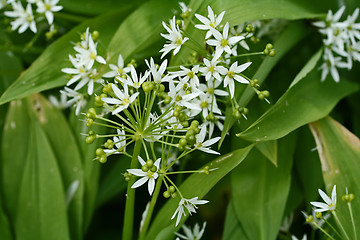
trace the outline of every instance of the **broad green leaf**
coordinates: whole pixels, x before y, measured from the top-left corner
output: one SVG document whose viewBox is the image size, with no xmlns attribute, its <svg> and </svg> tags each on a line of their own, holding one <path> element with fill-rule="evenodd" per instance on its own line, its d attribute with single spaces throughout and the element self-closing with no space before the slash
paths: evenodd
<svg viewBox="0 0 360 240">
<path fill-rule="evenodd" d="M 280 226 L 282 221 L 288 194 L 290 190 L 291 180 L 292 158 L 295 145 L 295 136 L 291 135 L 278 141 L 279 148 L 278 151 L 278 168 L 271 164 L 258 150 L 253 150 L 247 157 L 245 161 L 231 172 L 232 181 L 232 198 L 234 209 L 243 229 L 247 239 L 271 240 L 276 238 Z"/>
<path fill-rule="evenodd" d="M 299 178 L 299 183 L 301 187 L 302 194 L 307 202 L 313 201 L 317 198 L 318 194 L 317 189 L 321 188 L 324 182 L 321 174 L 321 166 L 318 155 L 316 149 L 316 144 L 307 125 L 298 129 L 297 134 L 298 137 L 297 142 L 302 143 L 297 145 L 294 156 L 294 164 L 296 168 L 297 175 Z"/>
<path fill-rule="evenodd" d="M 324 82 L 320 82 L 320 72 L 316 69 L 309 73 L 306 77 L 291 88 L 287 90 L 285 94 L 266 112 L 246 130 L 236 135 L 250 141 L 262 141 L 278 139 L 286 135 L 301 126 L 310 122 L 315 121 L 327 115 L 331 111 L 338 101 L 344 97 L 358 90 L 358 85 L 354 83 L 343 80 L 338 83 L 329 80 Z"/>
<path fill-rule="evenodd" d="M 180 187 L 180 191 L 185 198 L 191 198 L 196 196 L 202 199 L 210 189 L 228 173 L 243 161 L 253 147 L 253 145 L 249 145 L 248 147 L 237 150 L 224 156 L 218 158 L 206 165 L 213 169 L 217 169 L 209 175 L 195 173 L 190 176 L 184 181 Z M 175 220 L 170 219 L 178 206 L 180 200 L 179 196 L 174 199 L 170 199 L 160 210 L 155 218 L 152 222 L 148 233 L 145 239 L 168 239 L 172 236 L 175 229 Z M 187 216 L 183 216 L 178 227 L 180 227 L 185 221 L 189 215 L 188 213 Z M 161 238 L 158 235 L 163 229 L 166 234 L 162 234 Z"/>
<path fill-rule="evenodd" d="M 22 177 L 19 193 L 19 198 L 17 204 L 17 212 L 15 220 L 15 229 L 16 239 L 29 240 L 37 239 L 42 240 L 51 239 L 55 239 L 63 240 L 70 239 L 66 211 L 65 198 L 60 174 L 54 153 L 51 148 L 45 134 L 37 121 L 33 121 L 28 126 L 30 129 L 29 146 L 26 157 L 24 159 L 24 173 L 15 177 Z"/>
<path fill-rule="evenodd" d="M 269 141 L 259 142 L 260 143 L 256 144 L 256 148 L 269 160 L 276 166 L 277 166 L 278 147 L 277 140 L 271 140 L 273 141 Z"/>
<path fill-rule="evenodd" d="M 226 13 L 224 17 L 224 21 L 228 21 L 232 24 L 237 24 L 242 23 L 246 21 L 252 21 L 257 20 L 278 18 L 291 20 L 307 18 L 312 18 L 317 17 L 322 15 L 323 13 L 319 13 L 317 9 L 310 9 L 308 6 L 314 7 L 315 4 L 309 5 L 302 4 L 307 1 L 284 1 L 278 0 L 274 1 L 264 0 L 241 0 L 241 1 L 223 0 L 210 2 L 211 2 L 215 12 L 226 11 Z"/>
<path fill-rule="evenodd" d="M 77 13 L 88 15 L 97 15 L 101 14 L 105 12 L 113 11 L 115 9 L 119 9 L 121 8 L 123 12 L 127 12 L 124 10 L 130 11 L 133 9 L 132 8 L 137 6 L 141 4 L 147 0 L 136 0 L 129 2 L 130 1 L 120 0 L 104 0 L 100 1 L 96 0 L 75 0 L 77 1 L 69 0 L 61 0 L 61 4 L 64 8 L 65 9 L 62 11 L 67 11 Z M 56 19 L 56 14 L 55 17 Z"/>
<path fill-rule="evenodd" d="M 165 31 L 161 22 L 163 21 L 167 22 L 173 15 L 172 9 L 178 8 L 177 2 L 175 1 L 152 0 L 144 4 L 131 14 L 120 26 L 116 32 L 109 45 L 107 51 L 110 57 L 110 61 L 116 62 L 119 54 L 122 54 L 123 58 L 129 60 L 135 53 L 157 41 L 163 41 L 160 35 L 160 33 Z"/>
<path fill-rule="evenodd" d="M 232 200 L 231 199 L 228 205 L 226 213 L 226 217 L 224 225 L 224 230 L 222 239 L 225 240 L 234 240 L 245 239 L 247 238 L 243 229 L 242 228 L 241 224 L 237 218 L 234 206 L 234 201 Z"/>
<path fill-rule="evenodd" d="M 0 239 L 5 240 L 9 240 L 13 239 L 10 226 L 9 220 L 7 215 L 6 215 L 4 210 L 3 207 L 2 199 L 0 197 Z"/>
<path fill-rule="evenodd" d="M 306 64 L 302 69 L 296 76 L 292 83 L 291 84 L 289 88 L 290 88 L 300 81 L 302 79 L 306 77 L 308 73 L 312 71 L 314 69 L 323 53 L 323 48 L 322 48 L 318 50 L 313 56 Z"/>
<path fill-rule="evenodd" d="M 125 156 L 117 155 L 116 158 L 115 163 L 111 163 L 112 165 L 110 170 L 105 176 L 103 180 L 101 181 L 97 197 L 97 201 L 96 205 L 99 206 L 103 204 L 118 194 L 126 190 L 127 186 L 127 183 L 123 175 L 126 171 L 129 166 L 129 160 L 124 157 Z"/>
<path fill-rule="evenodd" d="M 80 38 L 80 33 L 84 32 L 88 26 L 92 31 L 97 29 L 100 33 L 100 42 L 99 46 L 107 46 L 112 36 L 121 22 L 126 16 L 129 11 L 118 10 L 118 11 L 105 14 L 93 19 L 84 22 L 60 38 L 47 48 L 42 54 L 5 92 L 0 99 L 0 104 L 2 104 L 15 99 L 25 97 L 34 93 L 61 86 L 64 86 L 68 80 L 66 74 L 60 71 L 62 68 L 72 66 L 67 55 L 75 53 L 72 42 L 77 42 Z"/>
<path fill-rule="evenodd" d="M 79 184 L 68 208 L 69 221 L 71 234 L 71 239 L 83 239 L 83 217 L 84 173 L 80 151 L 74 136 L 67 122 L 62 113 L 43 97 L 38 94 L 29 98 L 33 107 L 32 112 L 35 116 L 37 121 L 45 133 L 47 138 L 56 157 L 65 190 L 69 188 L 74 181 L 79 181 Z"/>
<path fill-rule="evenodd" d="M 349 192 L 355 194 L 355 200 L 351 203 L 355 221 L 355 226 L 360 226 L 360 218 L 359 214 L 360 210 L 359 198 L 360 194 L 360 179 L 359 175 L 360 169 L 360 139 L 353 134 L 338 122 L 329 117 L 327 117 L 312 123 L 310 125 L 311 130 L 316 142 L 317 148 L 321 163 L 322 170 L 327 192 L 330 194 L 333 187 L 335 184 L 337 187 L 337 198 L 338 202 L 336 211 L 349 234 L 353 233 L 348 211 L 346 204 L 340 200 L 345 193 L 345 189 L 348 188 Z M 360 229 L 357 227 L 357 236 L 360 236 Z M 351 240 L 356 238 L 350 235 Z"/>
<path fill-rule="evenodd" d="M 275 49 L 277 53 L 275 57 L 266 57 L 262 63 L 253 77 L 253 79 L 258 79 L 260 84 L 264 82 L 271 71 L 276 65 L 285 55 L 289 51 L 301 40 L 306 36 L 305 26 L 299 23 L 293 23 L 282 33 L 277 41 L 273 44 Z M 227 133 L 231 128 L 235 122 L 235 120 L 232 115 L 232 108 L 227 106 L 226 113 L 226 118 L 224 124 L 224 128 L 222 132 L 221 139 L 218 145 L 221 145 Z M 248 104 L 255 94 L 253 88 L 247 87 L 240 97 L 238 101 L 240 106 L 247 106 Z"/>
<path fill-rule="evenodd" d="M 4 200 L 6 208 L 8 211 L 11 218 L 14 219 L 17 211 L 21 181 L 21 177 L 23 174 L 25 161 L 29 151 L 30 134 L 29 127 L 30 118 L 28 112 L 25 100 L 17 100 L 10 103 L 6 118 L 3 135 L 2 136 L 1 156 L 2 184 L 2 189 L 4 196 Z"/>
<path fill-rule="evenodd" d="M 100 164 L 96 161 L 92 160 L 96 157 L 95 154 L 96 149 L 102 145 L 101 139 L 96 140 L 91 144 L 87 144 L 85 141 L 85 137 L 82 133 L 88 133 L 90 129 L 87 128 L 83 120 L 84 116 L 82 115 L 76 116 L 74 110 L 72 110 L 69 121 L 71 127 L 75 135 L 76 141 L 80 149 L 83 166 L 85 186 L 84 187 L 84 193 L 83 230 L 84 234 L 88 228 L 92 218 L 95 208 L 95 203 L 97 195 L 99 181 L 100 169 Z M 100 126 L 92 126 L 91 128 L 95 133 L 100 134 L 104 133 L 104 127 Z M 93 100 L 90 100 L 90 103 L 83 109 L 88 109 Z"/>
</svg>

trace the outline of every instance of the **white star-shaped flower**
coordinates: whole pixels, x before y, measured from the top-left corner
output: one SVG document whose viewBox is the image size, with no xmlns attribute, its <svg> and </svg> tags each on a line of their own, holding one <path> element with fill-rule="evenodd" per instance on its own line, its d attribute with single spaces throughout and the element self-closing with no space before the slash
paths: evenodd
<svg viewBox="0 0 360 240">
<path fill-rule="evenodd" d="M 103 77 L 107 78 L 111 78 L 115 77 L 119 79 L 119 78 L 121 79 L 123 74 L 129 73 L 130 72 L 130 68 L 128 67 L 124 67 L 124 61 L 122 55 L 120 54 L 118 58 L 117 65 L 111 64 L 109 64 L 111 71 L 108 72 L 103 75 Z"/>
<path fill-rule="evenodd" d="M 37 10 L 35 10 L 39 13 L 44 13 L 47 20 L 50 26 L 53 22 L 54 18 L 53 12 L 57 12 L 61 10 L 64 7 L 60 6 L 57 6 L 57 3 L 60 1 L 58 0 L 46 0 L 42 1 L 37 1 Z"/>
<path fill-rule="evenodd" d="M 79 60 L 80 58 L 80 63 L 84 65 L 86 69 L 91 69 L 95 61 L 96 61 L 102 64 L 106 64 L 106 62 L 104 58 L 97 54 L 97 43 L 94 43 L 93 38 L 92 40 L 91 34 L 88 40 L 88 49 L 86 49 L 81 46 L 75 46 L 74 49 L 79 53 L 78 56 Z"/>
<path fill-rule="evenodd" d="M 174 49 L 173 54 L 176 55 L 179 51 L 181 47 L 188 39 L 187 37 L 183 38 L 180 30 L 178 25 L 176 24 L 175 15 L 170 21 L 170 29 L 163 21 L 162 23 L 165 29 L 167 30 L 168 34 L 162 34 L 161 32 L 161 36 L 170 41 L 170 43 L 165 44 L 161 50 L 159 51 L 163 53 L 161 57 L 162 58 L 169 52 Z"/>
<path fill-rule="evenodd" d="M 114 115 L 128 108 L 129 105 L 136 99 L 139 94 L 139 92 L 137 92 L 130 96 L 128 92 L 128 87 L 125 83 L 124 85 L 124 89 L 122 92 L 115 84 L 111 84 L 113 91 L 116 97 L 117 98 L 102 98 L 102 101 L 108 104 L 113 105 L 118 107 L 112 111 L 113 116 Z"/>
<path fill-rule="evenodd" d="M 26 10 L 24 10 L 24 9 L 20 1 L 18 2 L 12 2 L 13 11 L 5 11 L 4 14 L 5 15 L 9 17 L 16 18 L 15 20 L 11 22 L 12 28 L 12 30 L 19 28 L 17 32 L 21 33 L 25 32 L 29 27 L 32 32 L 36 33 L 37 31 L 35 20 L 33 15 L 32 8 L 30 3 L 27 4 Z"/>
<path fill-rule="evenodd" d="M 193 229 L 193 230 L 185 225 L 186 224 L 182 225 L 183 232 L 184 230 L 185 235 L 179 234 L 180 233 L 175 233 L 179 238 L 176 239 L 178 240 L 182 239 L 187 240 L 200 240 L 202 237 L 204 233 L 206 225 L 206 222 L 204 222 L 201 230 L 200 231 L 200 227 L 198 223 L 196 223 Z"/>
<path fill-rule="evenodd" d="M 324 193 L 321 189 L 318 189 L 318 191 L 320 195 L 325 202 L 326 203 L 320 202 L 310 202 L 310 204 L 317 208 L 314 209 L 316 213 L 317 212 L 334 211 L 336 207 L 337 198 L 336 193 L 336 185 L 334 185 L 331 196 L 331 198 Z"/>
<path fill-rule="evenodd" d="M 225 13 L 225 11 L 221 12 L 218 16 L 216 16 L 210 6 L 208 6 L 208 18 L 205 17 L 199 14 L 195 14 L 195 16 L 198 20 L 202 22 L 204 24 L 196 24 L 195 27 L 202 30 L 209 30 L 207 31 L 205 39 L 207 39 L 212 35 L 213 35 L 212 31 L 210 31 L 210 29 L 214 29 L 218 26 L 219 26 L 222 20 Z"/>
<path fill-rule="evenodd" d="M 155 172 L 151 171 L 151 169 L 145 172 L 141 169 L 128 169 L 127 171 L 133 175 L 143 177 L 138 180 L 132 185 L 132 188 L 136 188 L 143 185 L 144 184 L 148 181 L 148 189 L 150 196 L 153 193 L 155 185 L 155 181 L 158 177 L 159 176 L 158 173 L 157 174 L 160 164 L 161 158 L 160 158 L 155 161 L 154 165 L 154 167 L 155 165 L 157 170 Z M 138 155 L 138 159 L 142 166 L 146 165 L 146 162 L 139 156 Z"/>
<path fill-rule="evenodd" d="M 224 70 L 222 69 L 221 68 L 220 73 L 223 75 L 225 75 L 224 83 L 224 87 L 230 86 L 229 87 L 229 89 L 231 98 L 233 98 L 235 90 L 235 85 L 234 80 L 244 84 L 249 84 L 249 81 L 247 80 L 243 77 L 237 74 L 238 73 L 240 73 L 247 69 L 251 64 L 253 62 L 249 62 L 238 66 L 236 61 L 231 65 L 229 69 L 224 68 Z"/>
<path fill-rule="evenodd" d="M 210 39 L 206 41 L 207 44 L 216 47 L 214 58 L 217 59 L 221 56 L 224 51 L 228 53 L 228 54 L 232 54 L 233 53 L 231 49 L 232 46 L 241 40 L 245 39 L 244 38 L 243 36 L 234 36 L 229 38 L 229 23 L 227 22 L 224 27 L 223 29 L 223 33 L 221 34 L 218 30 L 214 29 L 211 28 L 210 30 L 215 38 L 216 39 Z"/>
<path fill-rule="evenodd" d="M 200 132 L 197 136 L 196 134 L 196 139 L 195 148 L 196 148 L 201 151 L 212 154 L 217 154 L 219 155 L 220 153 L 213 150 L 208 147 L 218 142 L 221 138 L 222 137 L 217 137 L 204 141 L 205 140 L 206 132 L 206 127 L 202 127 L 204 128 L 201 128 Z"/>
<path fill-rule="evenodd" d="M 139 89 L 144 81 L 148 78 L 149 74 L 149 71 L 146 71 L 144 75 L 145 76 L 142 76 L 138 77 L 135 69 L 133 65 L 130 66 L 131 78 L 129 75 L 125 81 L 125 85 L 126 84 L 133 87 L 137 89 Z"/>
<path fill-rule="evenodd" d="M 191 216 L 192 213 L 196 213 L 197 206 L 196 205 L 209 203 L 208 202 L 210 201 L 204 200 L 198 200 L 198 197 L 196 197 L 189 199 L 181 198 L 181 201 L 180 199 L 178 207 L 171 218 L 172 219 L 174 219 L 177 214 L 176 226 L 178 225 L 183 215 L 186 216 L 185 208 L 186 208 Z"/>
<path fill-rule="evenodd" d="M 200 70 L 201 74 L 205 76 L 205 80 L 208 81 L 209 81 L 211 77 L 214 77 L 217 81 L 221 82 L 222 80 L 222 78 L 219 73 L 222 69 L 223 72 L 225 69 L 226 68 L 222 66 L 218 66 L 216 65 L 220 62 L 215 58 L 213 58 L 210 62 L 208 59 L 204 58 L 203 61 L 205 65 L 205 67 L 201 67 Z"/>
<path fill-rule="evenodd" d="M 126 151 L 126 138 L 125 131 L 123 130 L 117 129 L 117 133 L 118 135 L 113 137 L 113 142 L 115 146 L 114 148 L 110 149 L 104 149 L 104 152 L 107 154 L 119 154 L 125 151 Z M 117 151 L 120 149 L 122 151 Z"/>
</svg>

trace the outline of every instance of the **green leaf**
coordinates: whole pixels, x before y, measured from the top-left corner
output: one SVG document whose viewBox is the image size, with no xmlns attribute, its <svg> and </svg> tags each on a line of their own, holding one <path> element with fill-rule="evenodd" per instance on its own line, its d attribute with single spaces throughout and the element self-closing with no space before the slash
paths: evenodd
<svg viewBox="0 0 360 240">
<path fill-rule="evenodd" d="M 295 135 L 291 135 L 278 141 L 279 148 L 278 155 L 278 168 L 271 164 L 259 151 L 254 150 L 248 155 L 246 160 L 231 172 L 232 184 L 232 198 L 234 209 L 243 229 L 247 239 L 271 240 L 276 238 L 283 216 L 291 183 L 292 158 L 295 145 Z"/>
<path fill-rule="evenodd" d="M 256 144 L 256 148 L 269 160 L 276 166 L 277 166 L 278 147 L 277 140 L 271 140 L 273 141 L 269 141 L 259 142 L 260 143 Z"/>
<path fill-rule="evenodd" d="M 112 36 L 116 30 L 119 24 L 126 16 L 126 12 L 120 10 L 114 12 L 108 13 L 87 21 L 76 27 L 49 46 L 35 62 L 7 89 L 0 99 L 0 105 L 15 99 L 22 98 L 41 91 L 65 85 L 68 80 L 66 74 L 60 71 L 62 68 L 71 66 L 67 56 L 74 53 L 72 42 L 77 42 L 80 38 L 80 33 L 84 32 L 88 26 L 92 31 L 97 29 L 100 33 L 100 46 L 107 46 Z"/>
<path fill-rule="evenodd" d="M 360 139 L 354 135 L 342 125 L 329 117 L 327 117 L 312 123 L 310 125 L 311 130 L 316 142 L 317 148 L 321 163 L 323 175 L 327 192 L 330 193 L 335 184 L 337 187 L 337 196 L 338 202 L 336 211 L 349 234 L 353 233 L 349 213 L 346 204 L 340 200 L 345 193 L 345 189 L 348 188 L 349 192 L 355 194 L 355 200 L 351 203 L 354 215 L 355 225 L 356 226 L 360 226 L 360 218 L 359 214 L 360 210 L 359 198 L 360 194 L 360 179 L 359 175 L 360 169 Z M 359 227 L 357 229 L 357 236 L 360 236 L 360 230 Z M 351 239 L 355 239 L 350 236 Z"/>
<path fill-rule="evenodd" d="M 307 76 L 307 74 L 313 70 L 317 64 L 322 55 L 323 52 L 323 48 L 320 48 L 306 64 L 296 76 L 289 88 L 290 88 L 296 84 L 301 80 Z"/>
<path fill-rule="evenodd" d="M 248 147 L 237 150 L 224 156 L 218 158 L 206 165 L 213 169 L 217 169 L 209 175 L 195 173 L 187 178 L 180 187 L 180 190 L 184 198 L 191 198 L 196 196 L 202 199 L 210 189 L 228 173 L 243 161 L 253 147 L 255 145 L 249 145 Z M 145 239 L 169 239 L 175 230 L 175 220 L 170 220 L 178 205 L 180 198 L 179 196 L 174 199 L 170 199 L 161 209 L 152 223 L 149 231 Z M 187 216 L 183 216 L 178 227 L 180 227 L 185 221 L 189 215 L 188 213 Z M 162 229 L 167 234 L 161 233 Z M 159 237 L 158 233 L 162 234 L 161 238 Z M 194 187 L 196 186 L 202 186 L 200 187 Z"/>
<path fill-rule="evenodd" d="M 29 146 L 26 159 L 24 157 L 24 173 L 15 177 L 22 177 L 19 192 L 19 198 L 17 204 L 17 212 L 15 220 L 15 230 L 16 238 L 24 240 L 43 239 L 55 239 L 63 240 L 70 239 L 66 213 L 66 209 L 65 198 L 60 173 L 56 162 L 56 158 L 49 144 L 45 134 L 39 124 L 33 121 L 28 127 L 30 127 Z"/>
<path fill-rule="evenodd" d="M 96 205 L 99 206 L 103 204 L 118 194 L 126 190 L 127 186 L 127 182 L 126 182 L 124 177 L 122 174 L 126 171 L 129 166 L 129 161 L 126 160 L 128 159 L 123 159 L 123 156 L 119 155 L 117 156 L 119 156 L 115 163 L 111 165 L 111 170 L 107 173 L 102 181 L 101 181 L 97 197 L 97 201 Z"/>
<path fill-rule="evenodd" d="M 257 71 L 253 77 L 253 79 L 258 79 L 260 85 L 264 82 L 271 71 L 276 65 L 285 55 L 289 51 L 301 40 L 306 36 L 306 29 L 304 25 L 300 23 L 293 23 L 289 25 L 276 41 L 273 45 L 277 52 L 276 57 L 266 57 L 259 67 Z M 226 112 L 226 118 L 224 123 L 224 127 L 221 135 L 221 139 L 219 143 L 220 147 L 227 134 L 235 122 L 235 120 L 232 115 L 232 107 L 227 107 Z M 240 106 L 247 106 L 251 99 L 254 97 L 255 93 L 251 87 L 247 87 L 238 100 Z"/>
<path fill-rule="evenodd" d="M 118 55 L 122 54 L 123 58 L 129 60 L 133 55 L 157 41 L 163 41 L 160 35 L 161 32 L 165 32 L 161 22 L 163 21 L 167 22 L 173 15 L 172 9 L 177 8 L 177 2 L 175 1 L 152 0 L 144 4 L 131 14 L 120 26 L 116 32 L 109 45 L 107 51 L 110 57 L 110 62 L 114 62 L 118 60 Z"/>
<path fill-rule="evenodd" d="M 3 207 L 2 199 L 0 197 L 0 239 L 5 240 L 9 240 L 13 239 L 11 232 L 11 230 L 9 221 L 8 217 L 5 213 Z"/>
<path fill-rule="evenodd" d="M 306 76 L 306 77 L 291 88 L 287 90 L 285 94 L 266 112 L 246 130 L 236 135 L 249 141 L 262 141 L 278 139 L 286 135 L 301 126 L 310 122 L 315 121 L 329 114 L 338 101 L 344 97 L 358 90 L 358 85 L 354 83 L 343 80 L 339 83 L 331 81 L 320 82 L 320 71 L 314 70 Z"/>
<path fill-rule="evenodd" d="M 24 100 L 18 100 L 10 103 L 6 118 L 2 140 L 1 150 L 2 158 L 1 156 L 2 172 L 2 189 L 4 196 L 5 205 L 10 217 L 14 219 L 16 215 L 18 203 L 21 181 L 21 176 L 23 175 L 24 167 L 24 163 L 29 151 L 30 134 L 29 127 L 30 118 L 28 114 L 26 103 Z"/>
<path fill-rule="evenodd" d="M 313 8 L 315 4 L 302 4 L 306 1 L 288 1 L 274 0 L 276 1 L 260 0 L 255 1 L 253 0 L 243 0 L 239 1 L 225 0 L 211 2 L 215 13 L 219 13 L 225 9 L 226 13 L 224 17 L 224 22 L 229 21 L 231 25 L 242 23 L 246 21 L 252 21 L 257 20 L 278 18 L 292 20 L 306 18 L 312 18 L 316 17 L 321 16 L 317 9 L 311 9 L 309 6 Z"/>
<path fill-rule="evenodd" d="M 69 188 L 73 182 L 78 181 L 79 184 L 73 197 L 68 207 L 70 229 L 71 233 L 71 239 L 83 239 L 83 208 L 84 186 L 84 173 L 80 151 L 74 136 L 66 120 L 61 112 L 56 108 L 46 99 L 38 94 L 28 98 L 31 100 L 32 112 L 36 118 L 36 120 L 44 131 L 54 153 L 58 164 L 65 190 L 69 189 Z M 79 133 L 74 133 L 78 135 Z"/>
<path fill-rule="evenodd" d="M 127 12 L 124 10 L 130 11 L 133 9 L 132 8 L 137 6 L 146 1 L 142 0 L 134 0 L 130 2 L 129 1 L 121 0 L 104 0 L 100 1 L 96 0 L 75 0 L 77 1 L 69 0 L 61 0 L 61 4 L 64 8 L 64 11 L 66 11 L 83 14 L 90 15 L 97 15 L 114 10 L 115 9 L 120 9 L 120 7 L 125 14 Z"/>
<path fill-rule="evenodd" d="M 227 208 L 226 215 L 225 223 L 224 225 L 223 240 L 234 240 L 245 239 L 247 238 L 243 229 L 236 215 L 234 206 L 234 202 L 235 201 L 231 200 L 230 201 Z"/>
<path fill-rule="evenodd" d="M 91 144 L 87 144 L 85 141 L 85 136 L 80 133 L 86 133 L 90 130 L 86 126 L 85 121 L 82 121 L 83 117 L 82 115 L 75 115 L 75 110 L 72 110 L 69 121 L 70 125 L 72 129 L 75 134 L 76 141 L 79 147 L 83 165 L 84 177 L 85 184 L 84 195 L 83 228 L 83 232 L 86 232 L 90 224 L 95 208 L 95 203 L 97 195 L 98 189 L 99 180 L 100 172 L 100 165 L 98 161 L 94 161 L 96 149 L 102 145 L 103 143 L 101 139 L 97 139 Z M 106 128 L 102 126 L 94 126 L 90 127 L 95 133 L 100 134 L 104 133 Z M 91 105 L 94 99 L 91 99 L 88 104 L 84 109 L 88 109 Z"/>
</svg>

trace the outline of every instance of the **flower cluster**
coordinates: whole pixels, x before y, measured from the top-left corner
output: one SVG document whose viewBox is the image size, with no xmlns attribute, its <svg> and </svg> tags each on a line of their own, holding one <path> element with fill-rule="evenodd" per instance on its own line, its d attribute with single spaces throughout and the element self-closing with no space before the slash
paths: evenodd
<svg viewBox="0 0 360 240">
<path fill-rule="evenodd" d="M 17 29 L 19 33 L 24 33 L 29 27 L 32 32 L 37 33 L 37 28 L 36 24 L 40 22 L 45 18 L 50 26 L 50 30 L 54 31 L 53 21 L 54 21 L 54 13 L 59 11 L 64 7 L 57 5 L 60 0 L 27 0 L 27 4 L 25 8 L 20 1 L 8 0 L 6 5 L 4 7 L 8 5 L 11 6 L 11 11 L 5 11 L 4 14 L 6 16 L 15 19 L 11 23 L 12 29 L 13 31 Z M 34 7 L 36 4 L 36 10 Z M 35 10 L 35 14 L 33 13 Z"/>
<path fill-rule="evenodd" d="M 73 50 L 77 51 L 75 55 L 69 55 L 69 59 L 73 67 L 71 68 L 63 68 L 62 72 L 69 74 L 70 79 L 66 85 L 69 86 L 77 83 L 74 89 L 67 87 L 61 92 L 63 96 L 64 95 L 71 98 L 66 103 L 72 102 L 74 107 L 76 107 L 76 114 L 78 115 L 82 107 L 86 106 L 86 97 L 83 93 L 77 92 L 82 88 L 87 85 L 87 95 L 93 95 L 94 91 L 94 83 L 102 83 L 103 81 L 100 77 L 97 71 L 97 66 L 94 65 L 95 63 L 100 64 L 106 64 L 105 59 L 97 53 L 97 44 L 94 39 L 97 39 L 99 34 L 96 30 L 91 34 L 88 27 L 85 33 L 82 34 L 81 38 L 81 42 L 75 45 Z"/>
<path fill-rule="evenodd" d="M 106 67 L 102 68 L 106 63 L 105 59 L 98 54 L 96 40 L 98 32 L 90 33 L 89 28 L 82 36 L 82 41 L 74 47 L 76 54 L 68 56 L 73 67 L 61 69 L 69 75 L 69 80 L 63 93 L 70 97 L 62 106 L 74 101 L 77 114 L 86 102 L 87 95 L 95 95 L 95 108 L 90 108 L 86 114 L 86 126 L 99 125 L 106 126 L 114 130 L 112 134 L 100 134 L 90 130 L 86 136 L 86 142 L 91 143 L 98 138 L 106 138 L 102 147 L 96 150 L 96 159 L 104 164 L 111 155 L 121 154 L 132 159 L 131 167 L 124 174 L 125 180 L 129 182 L 131 188 L 138 188 L 146 184 L 149 195 L 157 197 L 160 191 L 157 187 L 164 183 L 166 190 L 162 193 L 165 198 L 179 198 L 179 204 L 171 219 L 176 218 L 176 226 L 184 215 L 195 213 L 198 205 L 207 203 L 207 200 L 199 200 L 198 196 L 184 196 L 172 179 L 172 174 L 191 173 L 209 174 L 216 169 L 205 166 L 199 170 L 177 171 L 176 165 L 191 153 L 197 150 L 210 154 L 218 155 L 220 153 L 210 148 L 220 140 L 219 136 L 213 137 L 216 126 L 221 132 L 223 128 L 225 102 L 232 103 L 234 116 L 237 120 L 246 115 L 248 110 L 243 106 L 238 105 L 236 94 L 236 84 L 248 84 L 258 95 L 259 99 L 265 99 L 269 95 L 269 91 L 260 91 L 258 81 L 247 77 L 244 72 L 253 64 L 246 59 L 243 63 L 238 59 L 249 56 L 245 54 L 239 55 L 237 47 L 241 46 L 243 51 L 251 50 L 246 40 L 253 36 L 254 28 L 250 25 L 243 27 L 238 26 L 231 28 L 229 23 L 221 23 L 225 12 L 216 15 L 208 6 L 208 17 L 195 14 L 200 23 L 194 26 L 201 31 L 206 31 L 203 41 L 194 43 L 194 40 L 185 37 L 186 33 L 180 26 L 183 22 L 177 20 L 175 16 L 169 20 L 169 24 L 162 22 L 166 32 L 160 35 L 167 41 L 159 52 L 162 60 L 169 53 L 178 54 L 184 45 L 195 51 L 191 59 L 178 66 L 171 66 L 167 58 L 158 64 L 154 58 L 146 59 L 140 71 L 133 59 L 128 64 L 120 53 L 117 59 L 117 64 L 110 64 Z M 275 52 L 271 44 L 267 44 L 264 51 L 250 54 L 274 56 Z M 186 20 L 191 10 L 181 3 L 182 12 L 181 16 Z M 79 92 L 87 85 L 86 93 Z M 144 223 L 152 216 L 145 216 Z M 69 85 L 74 85 L 74 89 L 70 89 Z M 93 86 L 98 83 L 99 89 Z M 104 68 L 110 70 L 103 73 Z M 136 145 L 133 149 L 130 145 Z"/>
<path fill-rule="evenodd" d="M 359 8 L 356 9 L 352 15 L 349 15 L 345 21 L 341 22 L 340 19 L 346 7 L 342 6 L 334 15 L 330 9 L 327 15 L 325 21 L 319 21 L 312 24 L 320 28 L 319 32 L 325 36 L 323 42 L 325 47 L 323 57 L 324 62 L 320 68 L 322 71 L 321 81 L 325 80 L 326 76 L 330 73 L 335 82 L 339 82 L 340 78 L 337 68 L 346 68 L 350 70 L 353 65 L 353 61 L 360 61 L 360 23 L 355 23 L 359 15 Z"/>
</svg>

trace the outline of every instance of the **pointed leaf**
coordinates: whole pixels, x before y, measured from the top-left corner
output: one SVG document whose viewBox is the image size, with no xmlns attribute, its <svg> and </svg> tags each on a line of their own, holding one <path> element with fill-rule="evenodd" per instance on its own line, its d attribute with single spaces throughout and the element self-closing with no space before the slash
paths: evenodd
<svg viewBox="0 0 360 240">
<path fill-rule="evenodd" d="M 232 179 L 232 197 L 235 212 L 248 239 L 257 239 L 261 240 L 268 239 L 276 239 L 283 216 L 291 183 L 292 156 L 294 151 L 295 143 L 295 135 L 290 135 L 283 139 L 279 140 L 278 163 L 278 168 L 272 164 L 258 151 L 254 150 L 247 156 L 247 160 L 232 171 L 231 175 Z"/>
<path fill-rule="evenodd" d="M 236 135 L 250 141 L 262 141 L 278 139 L 286 135 L 301 126 L 310 122 L 315 121 L 327 115 L 331 111 L 338 101 L 344 97 L 358 90 L 358 85 L 354 83 L 343 80 L 339 83 L 332 81 L 321 82 L 319 76 L 320 72 L 318 70 L 314 70 L 306 76 L 306 77 L 291 88 L 287 90 L 285 94 L 266 112 L 246 130 Z"/>
<path fill-rule="evenodd" d="M 224 227 L 223 238 L 221 239 L 226 240 L 230 240 L 247 239 L 247 238 L 243 229 L 237 217 L 234 206 L 234 202 L 235 201 L 231 200 L 228 205 L 226 213 L 226 217 Z"/>
<path fill-rule="evenodd" d="M 271 140 L 273 141 L 269 141 L 259 142 L 260 143 L 256 144 L 256 148 L 269 160 L 276 166 L 277 166 L 278 147 L 277 140 Z"/>
<path fill-rule="evenodd" d="M 57 165 L 55 156 L 41 127 L 35 121 L 30 126 L 30 132 L 28 153 L 26 158 L 24 158 L 24 170 L 23 174 L 18 176 L 22 176 L 22 180 L 20 186 L 17 212 L 15 220 L 15 233 L 17 239 L 29 240 L 36 239 L 43 240 L 47 239 L 62 240 L 70 239 L 66 213 L 66 208 L 64 191 L 59 170 Z"/>
</svg>

